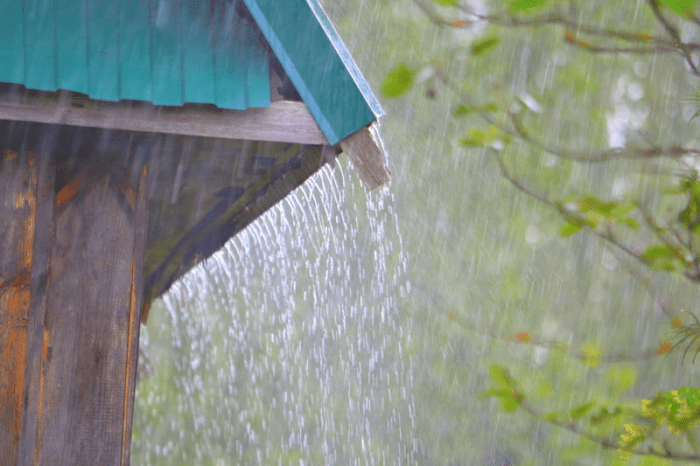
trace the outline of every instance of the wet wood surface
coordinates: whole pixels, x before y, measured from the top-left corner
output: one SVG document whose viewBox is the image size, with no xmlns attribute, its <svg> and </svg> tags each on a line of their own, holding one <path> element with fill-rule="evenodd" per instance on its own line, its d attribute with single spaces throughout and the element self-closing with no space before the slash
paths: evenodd
<svg viewBox="0 0 700 466">
<path fill-rule="evenodd" d="M 305 181 L 325 163 L 320 146 L 165 135 L 158 133 L 106 131 L 67 126 L 0 121 L 0 232 L 0 369 L 0 465 L 129 465 L 140 321 L 145 303 L 166 291 L 172 282 L 223 246 L 230 238 Z"/>
<path fill-rule="evenodd" d="M 86 179 L 77 190 L 55 194 L 49 153 L 8 150 L 4 154 L 0 171 L 0 227 L 6 234 L 0 237 L 0 347 L 3 351 L 0 376 L 0 465 L 75 465 L 79 464 L 126 465 L 129 461 L 139 327 L 143 296 L 143 262 L 146 238 L 147 208 L 146 167 L 134 183 L 108 175 Z"/>
<path fill-rule="evenodd" d="M 376 128 L 371 125 L 357 131 L 344 139 L 339 143 L 342 150 L 348 157 L 363 183 L 366 189 L 372 190 L 389 182 L 391 175 L 386 163 L 386 157 Z"/>
<path fill-rule="evenodd" d="M 33 257 L 33 243 L 36 215 L 36 187 L 37 183 L 36 162 L 32 154 L 3 153 L 0 174 L 0 246 L 0 464 L 15 464 L 21 429 L 25 374 L 27 363 L 27 337 L 31 281 L 30 276 Z"/>
<path fill-rule="evenodd" d="M 5 90 L 0 85 L 0 119 L 69 125 L 84 127 L 136 131 L 146 131 L 182 135 L 232 139 L 240 139 L 322 145 L 328 143 L 323 133 L 304 103 L 299 101 L 283 100 L 272 102 L 268 108 L 252 108 L 245 110 L 228 110 L 205 104 L 190 104 L 180 107 L 156 106 L 146 102 L 127 101 L 115 102 L 96 101 L 78 93 Z"/>
</svg>

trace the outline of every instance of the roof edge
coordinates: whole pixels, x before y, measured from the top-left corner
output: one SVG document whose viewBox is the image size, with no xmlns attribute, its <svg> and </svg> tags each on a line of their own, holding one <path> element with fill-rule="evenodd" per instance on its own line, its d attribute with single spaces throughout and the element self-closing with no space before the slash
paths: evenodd
<svg viewBox="0 0 700 466">
<path fill-rule="evenodd" d="M 304 101 L 331 145 L 338 143 L 340 139 L 324 115 L 310 90 L 309 90 L 299 72 L 283 46 L 274 29 L 267 19 L 262 11 L 254 0 L 243 0 L 257 24 L 263 34 L 294 85 L 297 91 Z"/>
<path fill-rule="evenodd" d="M 347 47 L 340 36 L 320 3 L 316 0 L 307 0 L 309 6 L 324 30 L 342 61 L 373 112 L 377 119 L 385 115 L 385 113 L 364 76 L 354 60 Z"/>
<path fill-rule="evenodd" d="M 335 55 L 336 72 L 343 68 L 346 77 L 340 80 L 347 82 L 341 86 L 351 85 L 366 107 L 344 124 L 338 125 L 341 109 L 333 110 L 324 99 L 328 97 L 328 89 L 319 93 L 319 79 L 310 76 L 308 72 L 308 63 L 295 63 L 292 57 L 296 52 L 298 36 L 291 35 L 289 30 L 280 32 L 278 28 L 286 29 L 285 18 L 280 17 L 280 11 L 275 8 L 271 0 L 243 0 L 251 15 L 304 102 L 305 102 L 330 144 L 334 145 L 351 134 L 381 117 L 384 113 L 378 101 L 325 12 L 316 0 L 294 0 L 295 8 L 303 8 L 297 11 L 305 20 L 315 22 L 317 26 L 316 39 L 324 38 L 326 43 L 320 46 Z M 300 59 L 297 53 L 296 60 Z"/>
</svg>

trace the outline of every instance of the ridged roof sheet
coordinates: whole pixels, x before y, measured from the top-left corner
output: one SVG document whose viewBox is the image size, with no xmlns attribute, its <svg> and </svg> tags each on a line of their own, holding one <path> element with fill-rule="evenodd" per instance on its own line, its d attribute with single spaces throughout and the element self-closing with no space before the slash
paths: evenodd
<svg viewBox="0 0 700 466">
<path fill-rule="evenodd" d="M 270 81 L 268 52 L 251 25 L 237 13 L 235 1 L 160 0 L 3 0 L 0 6 L 0 82 L 19 83 L 30 89 L 53 91 L 60 89 L 83 93 L 96 100 L 117 101 L 123 99 L 149 101 L 157 105 L 179 106 L 185 103 L 208 103 L 229 109 L 244 109 L 250 107 L 268 107 L 270 103 Z"/>
</svg>

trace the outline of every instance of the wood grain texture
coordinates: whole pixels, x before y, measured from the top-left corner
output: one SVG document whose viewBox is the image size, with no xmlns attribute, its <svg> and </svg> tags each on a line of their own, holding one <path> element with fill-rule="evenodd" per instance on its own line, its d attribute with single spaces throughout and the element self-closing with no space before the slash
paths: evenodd
<svg viewBox="0 0 700 466">
<path fill-rule="evenodd" d="M 69 125 L 86 127 L 221 138 L 284 142 L 319 145 L 328 144 L 321 130 L 303 102 L 283 100 L 271 103 L 270 108 L 253 108 L 241 111 L 220 109 L 212 105 L 188 104 L 182 107 L 155 106 L 147 102 L 124 101 L 115 103 L 92 100 L 77 94 L 61 92 L 53 93 L 32 91 L 0 92 L 0 119 Z"/>
<path fill-rule="evenodd" d="M 129 295 L 129 314 L 126 341 L 126 358 L 124 370 L 125 389 L 123 394 L 124 406 L 122 422 L 122 434 L 121 457 L 120 462 L 122 466 L 128 466 L 130 462 L 131 443 L 135 390 L 137 378 L 140 327 L 145 296 L 144 285 L 144 262 L 148 219 L 147 188 L 148 168 L 144 165 L 137 189 L 133 219 L 133 228 L 135 232 L 135 239 L 133 246 L 131 273 L 131 287 Z"/>
<path fill-rule="evenodd" d="M 341 149 L 348 157 L 363 183 L 368 190 L 372 190 L 386 183 L 390 180 L 390 172 L 386 164 L 386 157 L 380 141 L 376 139 L 378 136 L 373 137 L 371 130 L 377 130 L 369 126 L 363 128 L 347 137 L 340 142 Z"/>
<path fill-rule="evenodd" d="M 21 428 L 27 348 L 27 323 L 31 291 L 31 280 L 30 275 L 33 256 L 33 242 L 35 225 L 37 176 L 34 155 L 30 153 L 18 153 L 9 150 L 0 155 L 0 237 L 0 464 L 16 464 Z"/>
<path fill-rule="evenodd" d="M 142 298 L 143 249 L 145 245 L 145 186 L 136 187 L 139 199 L 133 207 L 124 192 L 123 184 L 102 176 L 88 181 L 77 196 L 55 208 L 44 326 L 39 387 L 37 435 L 34 465 L 61 465 L 90 464 L 111 465 L 128 464 L 131 427 L 131 416 L 139 320 Z"/>
<path fill-rule="evenodd" d="M 50 150 L 46 147 L 38 147 L 36 160 L 37 174 L 36 217 L 33 247 L 33 262 L 31 270 L 31 294 L 28 318 L 27 347 L 27 362 L 24 386 L 24 399 L 22 425 L 17 461 L 17 465 L 33 465 L 36 448 L 37 428 L 38 419 L 42 353 L 45 349 L 43 324 L 47 302 L 46 287 L 48 278 L 50 253 L 53 234 L 54 175 L 55 171 L 51 163 Z"/>
</svg>

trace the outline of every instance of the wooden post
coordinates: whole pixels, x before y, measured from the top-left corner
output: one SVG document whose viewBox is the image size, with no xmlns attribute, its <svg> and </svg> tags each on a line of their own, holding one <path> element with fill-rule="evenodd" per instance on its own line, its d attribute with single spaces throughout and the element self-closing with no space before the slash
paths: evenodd
<svg viewBox="0 0 700 466">
<path fill-rule="evenodd" d="M 48 147 L 45 151 L 18 153 L 6 149 L 0 170 L 0 281 L 0 465 L 75 465 L 79 464 L 128 465 L 129 461 L 140 317 L 143 298 L 143 268 L 147 221 L 146 166 L 134 182 L 107 174 L 82 173 L 55 194 L 51 151 L 62 148 Z"/>
</svg>

